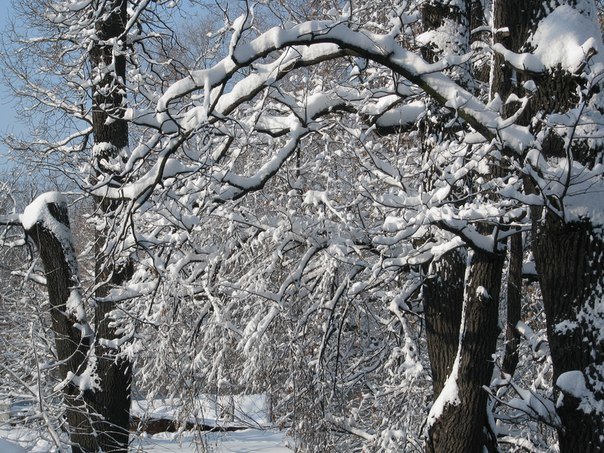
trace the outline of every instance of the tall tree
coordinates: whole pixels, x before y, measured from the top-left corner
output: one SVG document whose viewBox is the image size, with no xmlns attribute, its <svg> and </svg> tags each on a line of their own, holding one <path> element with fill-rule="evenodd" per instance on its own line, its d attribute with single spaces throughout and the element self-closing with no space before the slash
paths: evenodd
<svg viewBox="0 0 604 453">
<path fill-rule="evenodd" d="M 59 169 L 62 174 L 87 187 L 118 184 L 120 171 L 118 163 L 128 158 L 129 126 L 124 118 L 127 84 L 126 59 L 131 50 L 127 45 L 128 1 L 109 2 L 95 1 L 74 5 L 70 2 L 35 1 L 14 5 L 31 28 L 15 28 L 14 33 L 15 42 L 28 42 L 27 53 L 4 55 L 4 61 L 16 76 L 10 81 L 22 98 L 47 106 L 36 111 L 35 120 L 42 126 L 31 133 L 39 136 L 27 145 L 17 137 L 5 137 L 16 153 L 27 147 L 31 161 L 50 169 Z M 86 366 L 91 366 L 95 381 L 104 383 L 86 389 L 82 399 L 78 399 L 80 415 L 87 418 L 87 424 L 68 417 L 70 429 L 80 436 L 72 438 L 73 448 L 85 451 L 127 451 L 128 441 L 131 375 L 130 363 L 119 355 L 119 340 L 112 325 L 115 304 L 111 302 L 110 293 L 124 283 L 131 270 L 130 264 L 113 245 L 122 243 L 117 224 L 122 206 L 120 202 L 99 197 L 96 204 L 97 237 L 88 239 L 95 244 L 94 327 L 87 346 L 92 357 Z M 25 69 L 29 62 L 47 60 L 40 71 L 47 76 L 33 76 Z M 138 21 L 147 4 L 141 4 L 132 16 Z M 45 243 L 40 243 L 40 253 L 46 254 Z M 62 369 L 63 377 L 74 370 Z M 30 39 L 31 33 L 40 35 Z"/>
<path fill-rule="evenodd" d="M 530 106 L 530 113 L 540 111 L 549 116 L 540 128 L 542 135 L 540 151 L 527 157 L 533 179 L 533 190 L 543 198 L 543 207 L 532 209 L 533 231 L 533 248 L 547 320 L 548 337 L 553 361 L 557 408 L 562 424 L 558 432 L 561 451 L 602 451 L 604 447 L 603 387 L 604 369 L 602 291 L 604 276 L 602 265 L 604 245 L 600 231 L 598 208 L 582 198 L 601 183 L 602 144 L 587 139 L 594 130 L 585 123 L 599 120 L 604 110 L 600 93 L 601 89 L 599 61 L 593 56 L 602 49 L 597 24 L 597 12 L 592 2 L 558 1 L 545 5 L 541 2 L 527 2 L 524 7 L 533 14 L 527 28 L 531 39 L 520 49 L 542 55 L 551 37 L 546 28 L 551 22 L 570 21 L 576 28 L 565 39 L 572 39 L 583 48 L 577 61 L 569 61 L 569 55 L 552 54 L 552 60 L 544 60 L 544 71 L 535 77 L 537 88 Z M 557 114 L 579 110 L 579 114 L 570 123 L 566 131 L 561 130 Z M 552 181 L 564 187 L 561 192 L 551 190 Z M 585 178 L 595 179 L 589 190 L 585 186 Z M 565 169 L 562 174 L 554 176 L 560 169 L 561 161 Z"/>
<path fill-rule="evenodd" d="M 600 45 L 596 8 L 592 2 L 558 1 L 546 4 L 540 1 L 496 1 L 494 17 L 496 30 L 505 27 L 509 30 L 500 41 L 507 50 L 520 53 L 530 52 L 539 58 L 531 64 L 520 65 L 503 52 L 497 52 L 496 61 L 500 68 L 496 82 L 501 92 L 530 96 L 530 102 L 518 122 L 531 126 L 539 137 L 537 149 L 527 155 L 528 176 L 525 180 L 526 192 L 542 196 L 543 206 L 531 208 L 533 231 L 533 250 L 546 313 L 548 336 L 552 355 L 558 414 L 562 420 L 558 431 L 561 451 L 601 451 L 604 444 L 604 435 L 601 409 L 597 409 L 604 395 L 601 391 L 602 371 L 598 363 L 602 363 L 601 332 L 602 314 L 598 307 L 601 295 L 602 270 L 598 264 L 602 253 L 602 241 L 598 231 L 598 216 L 582 196 L 586 196 L 585 178 L 594 178 L 592 190 L 598 186 L 600 177 L 597 163 L 602 154 L 601 144 L 586 139 L 595 131 L 586 124 L 601 116 L 602 108 L 599 92 L 598 66 L 593 57 Z M 575 58 L 560 49 L 559 40 L 565 40 L 576 46 L 583 46 Z M 550 34 L 550 24 L 560 25 L 562 21 L 571 25 L 564 34 Z M 572 115 L 566 124 L 556 114 Z M 544 121 L 533 121 L 539 111 L 544 117 Z M 552 190 L 552 186 L 562 186 L 563 190 Z M 560 173 L 561 160 L 566 168 Z"/>
<path fill-rule="evenodd" d="M 423 289 L 427 341 L 436 400 L 429 416 L 427 450 L 436 452 L 453 451 L 478 451 L 485 445 L 491 452 L 497 442 L 488 421 L 487 394 L 482 388 L 489 385 L 492 373 L 492 356 L 496 350 L 498 305 L 503 260 L 498 246 L 491 254 L 480 251 L 470 251 L 466 281 L 466 256 L 458 250 L 446 252 L 439 260 L 431 264 L 431 271 Z M 484 22 L 480 2 L 464 1 L 430 1 L 422 3 L 423 20 L 436 47 L 424 50 L 424 56 L 428 61 L 465 55 L 470 51 L 471 29 Z M 463 151 L 464 144 L 456 144 L 456 134 L 461 127 L 451 111 L 446 114 L 427 115 L 428 132 L 435 136 L 429 137 L 428 143 L 442 142 L 445 147 L 457 146 Z M 478 82 L 470 62 L 450 69 L 451 78 L 464 88 L 473 90 Z M 453 204 L 456 197 L 465 198 L 475 190 L 470 181 L 468 189 L 456 188 L 451 195 Z M 485 234 L 492 230 L 488 227 L 481 227 Z M 497 163 L 491 162 L 493 174 Z M 435 131 L 429 131 L 430 123 Z M 437 111 L 443 107 L 435 106 Z"/>
<path fill-rule="evenodd" d="M 128 448 L 132 373 L 130 360 L 118 355 L 119 349 L 111 343 L 120 338 L 112 324 L 116 304 L 106 299 L 112 289 L 125 283 L 132 274 L 132 264 L 127 257 L 119 256 L 119 245 L 117 250 L 111 246 L 117 234 L 114 224 L 105 223 L 105 227 L 98 230 L 95 240 L 95 312 L 97 372 L 102 385 L 94 396 L 93 410 L 99 417 L 93 425 L 99 436 L 98 448 L 103 451 L 126 452 Z M 128 158 L 128 124 L 124 117 L 126 109 L 126 71 L 128 2 L 124 0 L 92 2 L 96 17 L 95 28 L 96 36 L 90 51 L 92 88 L 92 111 L 93 157 L 95 161 L 96 179 L 113 186 L 120 186 L 119 163 Z M 119 200 L 109 200 L 96 197 L 97 214 L 105 219 L 118 218 L 123 207 Z"/>
<path fill-rule="evenodd" d="M 435 400 L 439 395 L 452 368 L 457 350 L 461 320 L 466 262 L 466 255 L 459 250 L 453 250 L 446 253 L 438 260 L 434 260 L 428 268 L 422 291 L 422 295 L 425 314 L 426 332 Z M 448 1 L 426 1 L 421 4 L 422 20 L 425 29 L 422 50 L 422 56 L 428 61 L 437 61 L 444 55 L 452 55 L 461 56 L 470 50 L 470 2 L 452 3 Z M 445 110 L 436 102 L 428 102 L 429 112 L 420 125 L 424 135 L 424 151 L 427 163 L 438 158 L 433 155 L 439 153 L 438 146 L 444 142 L 455 140 L 455 133 L 459 131 L 459 126 L 454 120 L 453 113 Z M 466 89 L 471 82 L 470 66 L 466 64 L 452 70 L 452 77 Z M 426 182 L 430 186 L 429 175 Z"/>
</svg>

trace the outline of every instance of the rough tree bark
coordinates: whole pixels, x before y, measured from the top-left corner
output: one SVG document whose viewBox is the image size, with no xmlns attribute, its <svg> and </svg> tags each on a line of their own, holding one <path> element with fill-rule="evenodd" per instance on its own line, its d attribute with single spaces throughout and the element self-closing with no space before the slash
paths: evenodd
<svg viewBox="0 0 604 453">
<path fill-rule="evenodd" d="M 80 296 L 80 287 L 75 254 L 72 241 L 66 202 L 58 193 L 49 193 L 41 196 L 25 210 L 23 223 L 26 233 L 33 241 L 39 251 L 45 272 L 47 283 L 47 288 L 51 309 L 52 327 L 55 338 L 57 357 L 60 362 L 60 374 L 65 384 L 63 389 L 66 406 L 66 416 L 69 428 L 73 453 L 98 450 L 96 440 L 92 430 L 89 405 L 94 398 L 94 392 L 89 388 L 81 389 L 77 382 L 78 377 L 85 371 L 88 365 L 87 357 L 90 348 L 92 332 L 84 327 L 88 325 L 82 317 L 82 312 L 77 313 L 77 301 Z"/>
<path fill-rule="evenodd" d="M 107 249 L 107 242 L 111 234 L 111 222 L 107 222 L 105 228 L 97 233 L 95 244 L 96 287 L 95 296 L 97 303 L 95 314 L 95 322 L 97 334 L 96 351 L 101 388 L 96 394 L 94 408 L 101 417 L 94 425 L 99 434 L 99 444 L 103 451 L 126 452 L 129 438 L 129 416 L 131 397 L 131 364 L 124 358 L 115 355 L 117 351 L 108 344 L 117 337 L 115 330 L 111 325 L 111 313 L 116 307 L 114 303 L 103 300 L 113 288 L 122 285 L 132 274 L 131 262 L 115 259 Z M 111 184 L 119 184 L 119 176 L 115 171 L 115 162 L 122 158 L 128 147 L 128 124 L 124 118 L 126 69 L 125 28 L 128 18 L 126 0 L 111 0 L 102 5 L 103 12 L 96 24 L 97 42 L 89 52 L 93 68 L 92 75 L 100 80 L 93 88 L 93 106 L 92 113 L 94 144 L 93 150 L 97 172 L 96 179 L 102 179 Z M 122 205 L 116 201 L 97 199 L 97 212 L 106 218 L 117 218 Z"/>
<path fill-rule="evenodd" d="M 493 365 L 492 355 L 496 349 L 498 309 L 503 254 L 472 251 L 466 282 L 466 257 L 457 250 L 446 254 L 437 262 L 431 263 L 431 268 L 422 290 L 424 305 L 428 346 L 436 400 L 429 416 L 426 450 L 430 452 L 456 452 L 481 451 L 485 445 L 488 450 L 494 450 L 496 441 L 489 428 L 487 413 L 487 396 L 482 387 L 490 383 Z M 444 49 L 424 48 L 423 57 L 431 61 L 438 57 L 439 52 L 462 54 L 470 49 L 470 27 L 482 21 L 482 11 L 475 2 L 468 0 L 464 2 L 444 0 L 432 0 L 422 5 L 422 15 L 425 28 L 440 33 L 449 33 L 454 30 L 459 34 L 446 37 Z M 463 66 L 452 71 L 451 76 L 463 86 L 470 89 L 473 78 L 469 66 Z M 454 130 L 439 131 L 440 136 L 453 135 Z M 434 127 L 440 127 L 449 121 L 443 118 Z M 428 124 L 426 132 L 430 132 Z"/>
<path fill-rule="evenodd" d="M 553 364 L 554 378 L 555 388 L 557 410 L 562 426 L 558 429 L 560 452 L 578 451 L 593 452 L 604 450 L 604 416 L 602 406 L 604 399 L 604 388 L 601 384 L 604 380 L 604 345 L 601 332 L 604 316 L 601 308 L 604 284 L 604 244 L 601 235 L 589 221 L 566 221 L 550 207 L 560 205 L 560 199 L 546 200 L 548 208 L 534 207 L 531 211 L 533 230 L 533 250 L 545 309 L 548 335 Z M 504 43 L 508 49 L 517 52 L 531 50 L 527 40 L 537 28 L 538 24 L 558 7 L 573 8 L 589 20 L 597 21 L 596 9 L 592 1 L 559 0 L 550 2 L 539 0 L 497 0 L 495 4 L 495 29 L 506 25 L 510 30 L 509 37 Z M 577 95 L 586 82 L 579 77 L 557 68 L 540 75 L 515 74 L 516 91 L 527 78 L 531 78 L 537 83 L 537 91 L 532 95 L 522 120 L 526 125 L 537 112 L 551 113 L 564 112 L 581 102 Z M 548 131 L 542 141 L 541 154 L 546 159 L 572 159 L 589 168 L 602 156 L 602 149 L 577 139 L 570 148 L 565 148 L 562 138 L 553 131 Z M 525 179 L 528 192 L 539 194 L 538 181 Z M 507 80 L 502 83 L 511 84 L 512 70 L 501 63 L 501 72 L 507 74 Z M 574 387 L 569 391 L 563 384 L 571 379 Z M 598 86 L 586 96 L 594 96 L 602 87 Z M 534 124 L 535 132 L 539 132 L 539 124 Z M 584 394 L 581 399 L 572 394 Z M 591 105 L 602 110 L 602 105 Z"/>
<path fill-rule="evenodd" d="M 510 237 L 509 244 L 508 263 L 509 261 L 507 288 L 507 310 L 505 333 L 505 351 L 502 363 L 502 371 L 508 375 L 513 376 L 519 360 L 518 349 L 520 342 L 520 333 L 516 327 L 521 318 L 522 280 L 522 260 L 523 256 L 522 233 L 517 233 Z"/>
<path fill-rule="evenodd" d="M 533 251 L 545 310 L 548 336 L 553 366 L 553 378 L 557 410 L 562 426 L 558 429 L 559 445 L 561 453 L 574 451 L 597 452 L 604 451 L 604 360 L 604 344 L 602 330 L 604 315 L 602 300 L 604 293 L 604 245 L 601 232 L 588 221 L 566 221 L 550 207 L 558 205 L 559 200 L 550 199 L 548 208 L 532 208 L 533 236 Z M 534 111 L 556 112 L 575 106 L 579 101 L 576 96 L 581 81 L 575 75 L 556 70 L 545 74 L 538 84 L 538 90 L 534 99 Z M 590 147 L 586 142 L 578 141 L 570 147 L 571 158 L 590 168 L 601 158 L 603 149 Z M 561 139 L 553 131 L 544 140 L 541 152 L 546 159 L 568 158 Z M 576 398 L 578 391 L 583 397 Z M 571 388 L 566 387 L 571 381 Z"/>
<path fill-rule="evenodd" d="M 604 397 L 603 377 L 604 347 L 601 336 L 603 292 L 604 284 L 604 244 L 600 236 L 593 231 L 591 224 L 565 223 L 551 213 L 546 213 L 544 221 L 534 218 L 534 241 L 533 248 L 546 314 L 548 336 L 554 369 L 554 383 L 560 384 L 562 374 L 572 378 L 574 382 L 571 389 L 556 385 L 557 409 L 562 425 L 558 431 L 560 451 L 564 453 L 577 451 L 592 452 L 604 451 L 604 415 L 601 408 Z M 575 398 L 576 384 L 585 386 L 587 391 L 583 398 Z"/>
<path fill-rule="evenodd" d="M 434 400 L 440 393 L 445 381 L 451 370 L 457 352 L 463 299 L 466 262 L 465 254 L 454 250 L 444 254 L 440 259 L 431 263 L 428 267 L 422 288 L 422 297 L 426 327 L 426 333 L 432 378 Z M 448 40 L 436 40 L 448 42 L 441 48 L 431 45 L 422 46 L 422 56 L 428 61 L 436 61 L 444 52 L 462 55 L 468 51 L 470 45 L 468 29 L 470 9 L 468 1 L 463 9 L 447 0 L 431 0 L 423 3 L 421 10 L 423 27 L 426 32 L 449 34 Z M 446 128 L 442 127 L 452 119 L 452 113 L 443 112 L 442 107 L 433 102 L 428 105 L 428 109 L 433 110 L 421 123 L 425 159 L 429 160 L 433 152 L 434 137 L 444 137 L 453 138 L 456 131 L 452 127 Z M 461 84 L 467 87 L 470 78 L 468 68 L 464 66 L 451 75 Z M 456 25 L 452 30 L 451 23 Z M 454 35 L 452 31 L 459 33 Z"/>
<path fill-rule="evenodd" d="M 466 282 L 460 334 L 458 348 L 453 368 L 446 381 L 443 390 L 434 404 L 429 416 L 427 452 L 459 452 L 496 451 L 496 440 L 489 428 L 487 409 L 487 394 L 481 388 L 490 383 L 494 366 L 492 356 L 495 350 L 498 333 L 498 307 L 504 254 L 500 253 L 489 254 L 481 251 L 472 251 L 469 262 L 468 277 Z"/>
<path fill-rule="evenodd" d="M 434 392 L 434 400 L 440 394 L 446 379 L 452 369 L 458 347 L 459 333 L 464 292 L 464 283 L 466 264 L 466 257 L 458 251 L 450 251 L 438 261 L 431 263 L 428 274 L 422 289 L 422 294 L 428 351 L 432 376 L 432 384 Z"/>
</svg>

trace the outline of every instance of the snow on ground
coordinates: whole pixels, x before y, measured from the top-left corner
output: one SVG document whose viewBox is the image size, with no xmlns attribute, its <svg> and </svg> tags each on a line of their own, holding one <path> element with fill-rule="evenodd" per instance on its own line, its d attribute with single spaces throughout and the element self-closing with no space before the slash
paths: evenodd
<svg viewBox="0 0 604 453">
<path fill-rule="evenodd" d="M 0 438 L 0 451 L 3 453 L 23 453 L 27 451 L 15 443 L 14 443 Z"/>
<path fill-rule="evenodd" d="M 139 418 L 158 419 L 177 419 L 178 408 L 187 407 L 190 416 L 189 422 L 202 421 L 206 425 L 227 427 L 231 426 L 257 428 L 265 428 L 270 426 L 266 399 L 266 395 L 243 395 L 223 396 L 201 395 L 193 401 L 182 401 L 176 398 L 157 399 L 152 401 L 140 400 L 132 400 L 131 415 Z M 228 421 L 226 416 L 228 412 L 232 412 L 232 421 Z"/>
<path fill-rule="evenodd" d="M 290 453 L 294 450 L 286 447 L 293 442 L 286 437 L 284 432 L 270 428 L 265 395 L 241 395 L 214 397 L 207 395 L 201 395 L 194 401 L 187 402 L 197 409 L 191 412 L 191 421 L 202 421 L 204 425 L 226 427 L 249 427 L 241 430 L 228 432 L 186 431 L 180 433 L 162 433 L 151 435 L 146 433 L 132 434 L 130 452 L 135 453 L 167 453 L 171 452 L 186 453 L 200 452 L 233 453 Z M 0 453 L 45 453 L 57 451 L 47 431 L 36 432 L 18 425 L 11 425 L 6 418 L 0 425 Z M 135 400 L 132 405 L 132 415 L 144 419 L 175 419 L 180 406 L 185 403 L 177 399 L 158 399 L 153 401 Z M 223 418 L 224 409 L 231 408 L 233 421 L 228 421 Z M 67 440 L 64 433 L 59 433 L 63 441 Z"/>
<path fill-rule="evenodd" d="M 0 425 L 0 453 L 21 453 L 25 452 L 32 453 L 46 453 L 56 451 L 48 438 L 48 433 L 41 433 L 18 426 Z"/>
<path fill-rule="evenodd" d="M 196 410 L 192 411 L 193 419 L 202 420 L 205 425 L 226 427 L 239 426 L 247 426 L 251 429 L 226 432 L 206 432 L 162 433 L 151 435 L 143 434 L 133 440 L 131 451 L 136 452 L 165 453 L 170 452 L 186 453 L 206 451 L 220 453 L 289 453 L 293 451 L 285 446 L 290 442 L 281 431 L 256 428 L 266 428 L 270 426 L 265 395 L 240 395 L 216 397 L 201 395 L 195 402 Z M 158 419 L 176 419 L 177 408 L 182 406 L 182 402 L 177 399 L 160 399 L 152 401 L 132 401 L 132 415 L 143 418 Z M 225 409 L 232 405 L 233 421 L 226 421 L 222 416 Z"/>
<path fill-rule="evenodd" d="M 187 432 L 180 435 L 173 433 L 164 433 L 137 439 L 133 442 L 131 452 L 166 453 L 176 452 L 181 453 L 189 453 L 206 451 L 218 453 L 292 453 L 292 449 L 286 447 L 288 441 L 283 432 L 268 430 L 249 429 L 245 430 L 223 433 L 201 433 Z"/>
<path fill-rule="evenodd" d="M 135 453 L 195 453 L 200 452 L 223 453 L 290 453 L 294 451 L 286 446 L 292 443 L 283 432 L 275 430 L 245 429 L 245 430 L 221 433 L 215 432 L 199 432 L 189 431 L 182 433 L 162 433 L 151 436 L 150 435 L 132 436 L 130 452 Z M 0 429 L 0 453 L 45 453 L 57 451 L 50 443 L 41 439 L 36 440 L 37 435 L 33 431 L 28 432 L 21 427 L 11 431 Z"/>
</svg>

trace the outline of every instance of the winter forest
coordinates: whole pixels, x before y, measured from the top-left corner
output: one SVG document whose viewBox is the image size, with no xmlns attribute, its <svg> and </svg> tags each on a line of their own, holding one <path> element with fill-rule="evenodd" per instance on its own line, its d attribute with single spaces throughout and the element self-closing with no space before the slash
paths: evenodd
<svg viewBox="0 0 604 453">
<path fill-rule="evenodd" d="M 600 452 L 604 450 L 604 97 L 604 53 L 598 0 L 15 0 L 1 37 L 0 74 L 11 91 L 19 129 L 1 128 L 0 149 L 9 159 L 0 176 L 0 452 L 250 451 L 299 452 Z M 244 428 L 260 439 L 277 438 L 272 447 L 224 446 L 227 433 Z M 149 439 L 162 439 L 174 449 L 158 449 Z"/>
</svg>

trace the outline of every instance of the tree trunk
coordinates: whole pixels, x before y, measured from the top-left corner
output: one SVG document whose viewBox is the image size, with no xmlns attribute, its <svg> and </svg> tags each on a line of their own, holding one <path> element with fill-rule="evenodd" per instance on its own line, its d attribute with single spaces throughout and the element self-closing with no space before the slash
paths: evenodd
<svg viewBox="0 0 604 453">
<path fill-rule="evenodd" d="M 604 320 L 602 305 L 604 282 L 604 244 L 599 234 L 594 232 L 590 223 L 565 223 L 551 213 L 547 213 L 543 222 L 534 219 L 534 241 L 533 248 L 546 314 L 548 338 L 552 357 L 557 411 L 563 425 L 558 431 L 560 452 L 564 453 L 580 451 L 585 452 L 604 452 L 604 416 L 602 408 L 604 397 L 604 344 L 602 336 L 602 327 Z"/>
<path fill-rule="evenodd" d="M 124 358 L 116 355 L 117 349 L 107 343 L 117 338 L 115 329 L 110 325 L 112 320 L 111 313 L 116 307 L 114 303 L 102 300 L 115 287 L 122 285 L 132 275 L 132 263 L 128 260 L 115 259 L 107 248 L 112 226 L 110 220 L 104 229 L 98 232 L 95 242 L 96 292 L 97 305 L 95 313 L 97 335 L 96 352 L 98 363 L 98 373 L 101 379 L 101 390 L 96 393 L 94 408 L 101 417 L 94 428 L 99 432 L 101 451 L 127 452 L 129 433 L 129 415 L 131 395 L 131 364 Z M 101 80 L 93 89 L 93 126 L 94 146 L 93 150 L 97 171 L 97 178 L 105 180 L 110 184 L 120 184 L 114 165 L 122 159 L 128 148 L 128 125 L 124 118 L 126 67 L 124 32 L 128 17 L 126 0 L 111 0 L 103 6 L 106 15 L 95 25 L 99 41 L 91 50 L 90 55 L 94 74 Z M 108 219 L 117 219 L 122 205 L 115 201 L 97 199 L 98 213 Z M 120 36 L 124 42 L 115 41 Z"/>
<path fill-rule="evenodd" d="M 517 233 L 510 237 L 509 244 L 509 261 L 507 291 L 507 315 L 505 335 L 505 352 L 502 364 L 502 371 L 508 375 L 513 376 L 519 360 L 518 353 L 518 349 L 520 342 L 520 333 L 516 327 L 521 318 L 522 280 L 522 261 L 523 256 L 522 233 Z"/>
<path fill-rule="evenodd" d="M 446 379 L 450 373 L 457 353 L 464 292 L 464 284 L 466 265 L 466 257 L 458 251 L 451 251 L 444 255 L 439 261 L 431 263 L 428 276 L 425 280 L 422 290 L 422 295 L 426 328 L 426 333 L 434 394 L 434 400 L 440 394 Z"/>
<path fill-rule="evenodd" d="M 63 390 L 66 407 L 66 415 L 73 452 L 90 451 L 97 451 L 96 439 L 93 433 L 88 405 L 93 399 L 93 391 L 85 386 L 81 390 L 76 380 L 87 369 L 87 358 L 92 334 L 82 312 L 73 311 L 74 305 L 80 297 L 80 288 L 75 254 L 72 241 L 66 201 L 55 192 L 42 195 L 27 208 L 24 215 L 28 220 L 24 222 L 25 231 L 32 239 L 38 249 L 44 267 L 51 310 L 52 327 L 55 338 L 57 357 L 60 362 L 60 374 L 65 383 Z M 76 379 L 68 379 L 72 374 Z"/>
<path fill-rule="evenodd" d="M 435 400 L 438 396 L 451 369 L 457 352 L 463 299 L 466 262 L 465 254 L 455 250 L 445 254 L 437 261 L 431 263 L 422 287 L 422 297 L 426 326 L 426 333 Z M 469 50 L 470 45 L 468 29 L 470 8 L 469 4 L 464 7 L 452 4 L 446 0 L 430 0 L 422 4 L 421 11 L 424 30 L 439 34 L 447 34 L 448 39 L 437 39 L 438 45 L 426 44 L 422 47 L 422 56 L 428 61 L 436 61 L 443 53 L 464 54 Z M 431 103 L 427 107 L 434 110 L 429 116 L 437 117 L 440 121 L 434 121 L 429 118 L 423 120 L 420 127 L 423 138 L 425 159 L 430 159 L 433 152 L 434 142 L 446 138 L 454 138 L 455 131 L 452 127 L 446 128 L 442 127 L 453 118 L 452 113 L 444 113 L 441 106 Z M 450 75 L 465 87 L 470 81 L 469 68 L 467 64 Z M 432 183 L 428 178 L 424 185 L 429 189 Z M 451 30 L 450 23 L 456 24 L 455 30 Z"/>
<path fill-rule="evenodd" d="M 496 451 L 496 440 L 489 428 L 487 409 L 487 393 L 481 389 L 485 385 L 489 385 L 493 370 L 493 354 L 496 348 L 498 333 L 498 307 L 504 254 L 490 254 L 472 250 L 465 290 L 461 329 L 457 353 L 452 371 L 444 385 L 443 390 L 431 409 L 428 422 L 428 434 L 427 451 L 452 453 L 479 452 L 485 448 L 489 451 Z"/>
<path fill-rule="evenodd" d="M 604 450 L 604 416 L 602 406 L 604 399 L 604 367 L 604 344 L 601 332 L 604 315 L 601 308 L 604 283 L 604 248 L 601 236 L 588 221 L 567 222 L 548 208 L 533 207 L 531 213 L 533 228 L 533 250 L 545 309 L 548 336 L 552 357 L 557 411 L 562 423 L 558 433 L 561 452 L 579 451 L 594 452 Z M 528 36 L 536 30 L 540 20 L 545 19 L 557 6 L 578 7 L 577 2 L 573 0 L 547 2 L 539 0 L 497 0 L 494 14 L 495 28 L 509 27 L 510 33 L 505 44 L 508 49 L 518 52 L 526 49 Z M 533 78 L 537 85 L 537 90 L 533 95 L 520 123 L 529 124 L 528 120 L 538 112 L 551 113 L 565 112 L 577 106 L 583 82 L 578 75 L 555 69 Z M 544 159 L 572 159 L 588 167 L 592 166 L 603 150 L 578 139 L 573 143 L 568 154 L 563 139 L 554 132 L 547 132 L 542 140 L 541 153 Z M 584 3 L 580 5 L 582 16 L 596 22 L 597 17 L 588 15 L 593 4 Z M 498 56 L 502 74 L 507 71 L 506 84 L 511 87 L 512 70 L 504 67 Z M 531 180 L 527 186 L 527 191 L 538 194 L 539 181 Z M 517 74 L 517 91 L 527 76 Z M 555 207 L 564 201 L 553 198 L 548 201 Z M 591 108 L 603 108 L 592 103 Z"/>
<path fill-rule="evenodd" d="M 426 450 L 430 452 L 458 452 L 481 451 L 484 445 L 489 450 L 495 450 L 496 440 L 489 428 L 487 413 L 487 395 L 481 387 L 490 383 L 493 368 L 492 355 L 496 348 L 499 293 L 500 289 L 503 258 L 497 254 L 490 255 L 483 252 L 472 252 L 467 282 L 463 283 L 466 275 L 465 255 L 457 251 L 451 251 L 432 264 L 422 290 L 426 324 L 426 331 L 433 383 L 434 393 L 436 399 L 429 416 Z M 454 2 L 443 0 L 434 0 L 422 4 L 422 15 L 425 29 L 444 34 L 458 33 L 454 36 L 441 37 L 438 41 L 444 48 L 425 47 L 422 51 L 424 58 L 430 61 L 438 58 L 441 53 L 464 55 L 470 48 L 470 24 L 482 22 L 482 11 L 474 1 Z M 429 139 L 431 135 L 454 138 L 455 129 L 443 129 L 443 125 L 449 123 L 450 118 L 443 118 L 441 113 L 437 124 L 427 123 L 423 132 Z M 471 89 L 472 76 L 469 65 L 451 71 L 450 75 L 463 86 Z"/>
<path fill-rule="evenodd" d="M 604 451 L 604 339 L 602 332 L 604 321 L 602 302 L 604 283 L 604 245 L 600 228 L 594 228 L 589 220 L 567 221 L 548 208 L 532 208 L 533 234 L 533 251 L 544 303 L 548 336 L 553 365 L 554 391 L 557 412 L 561 420 L 561 426 L 558 430 L 560 452 L 564 453 L 577 451 L 594 452 Z M 574 108 L 581 101 L 578 95 L 585 81 L 573 74 L 559 70 L 550 70 L 539 79 L 531 112 L 559 113 Z M 578 140 L 571 144 L 569 153 L 563 140 L 554 132 L 549 132 L 543 140 L 541 148 L 542 156 L 548 160 L 574 160 L 590 169 L 601 157 L 603 150 L 601 145 Z M 556 1 L 549 9 L 542 7 L 535 19 L 542 19 L 558 5 L 577 6 L 575 1 Z M 597 94 L 593 94 L 588 108 L 604 109 Z M 549 198 L 550 206 L 560 206 L 565 199 Z M 590 9 L 586 8 L 581 12 L 586 18 Z M 601 83 L 594 93 L 603 89 Z M 597 21 L 595 14 L 590 20 Z"/>
<path fill-rule="evenodd" d="M 509 273 L 507 289 L 507 319 L 505 335 L 506 344 L 502 367 L 502 371 L 513 376 L 518 362 L 518 349 L 520 341 L 520 335 L 516 328 L 521 316 L 522 282 L 522 233 L 517 233 L 510 237 L 509 246 Z M 493 43 L 501 43 L 507 48 L 518 52 L 526 42 L 528 38 L 532 19 L 531 15 L 535 8 L 535 0 L 495 0 L 493 7 L 494 29 L 508 29 L 508 33 L 497 33 L 493 39 Z M 504 102 L 512 92 L 522 97 L 525 93 L 522 87 L 523 77 L 510 68 L 500 54 L 494 54 L 490 91 L 492 97 L 499 96 Z M 513 114 L 518 107 L 517 103 L 512 102 L 504 105 L 502 109 L 502 115 L 506 118 Z M 530 125 L 530 116 L 525 112 L 516 123 L 522 125 Z"/>
</svg>

